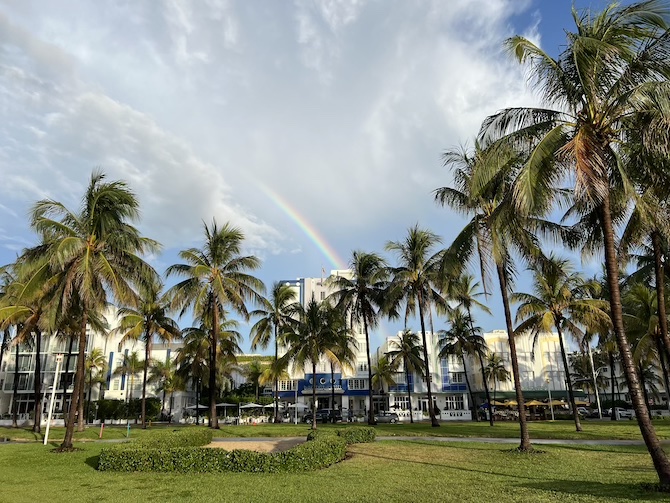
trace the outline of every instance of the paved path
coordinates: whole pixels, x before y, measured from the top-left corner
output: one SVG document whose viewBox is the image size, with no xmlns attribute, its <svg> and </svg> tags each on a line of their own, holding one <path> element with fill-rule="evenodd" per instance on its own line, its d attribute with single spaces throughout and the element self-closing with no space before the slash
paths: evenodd
<svg viewBox="0 0 670 503">
<path fill-rule="evenodd" d="M 519 438 L 498 438 L 476 437 L 431 437 L 409 436 L 378 436 L 377 440 L 425 441 L 444 442 L 464 442 L 487 443 L 516 444 L 520 442 Z M 562 445 L 599 445 L 624 446 L 645 445 L 642 440 L 627 440 L 585 439 L 539 439 L 531 437 L 531 444 Z M 670 440 L 662 440 L 661 443 L 670 444 Z"/>
</svg>

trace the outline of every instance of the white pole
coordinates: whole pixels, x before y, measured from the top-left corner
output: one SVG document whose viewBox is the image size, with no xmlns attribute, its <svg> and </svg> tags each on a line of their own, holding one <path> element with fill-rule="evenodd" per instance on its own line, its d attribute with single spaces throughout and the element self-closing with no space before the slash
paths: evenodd
<svg viewBox="0 0 670 503">
<path fill-rule="evenodd" d="M 56 391 L 61 364 L 63 360 L 63 354 L 56 354 L 56 366 L 49 408 L 45 434 L 44 438 L 43 445 L 47 445 L 50 427 L 54 405 Z M 65 397 L 62 399 L 65 400 Z"/>
<path fill-rule="evenodd" d="M 597 404 L 598 409 L 599 419 L 602 419 L 602 412 L 597 383 L 597 378 L 591 349 L 590 342 L 587 346 L 588 350 L 593 378 L 593 381 L 596 398 Z"/>
<path fill-rule="evenodd" d="M 556 420 L 555 419 L 554 416 L 554 412 L 553 403 L 551 395 L 550 385 L 548 382 L 548 391 L 549 399 L 551 414 L 552 421 Z"/>
<path fill-rule="evenodd" d="M 297 396 L 298 382 L 296 379 L 294 382 L 294 393 L 295 397 L 294 402 L 294 424 L 298 425 L 297 412 Z"/>
</svg>

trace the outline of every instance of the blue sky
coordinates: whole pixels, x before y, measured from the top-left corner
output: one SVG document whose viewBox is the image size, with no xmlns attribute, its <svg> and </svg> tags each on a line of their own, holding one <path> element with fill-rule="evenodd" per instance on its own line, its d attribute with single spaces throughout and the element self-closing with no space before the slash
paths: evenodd
<svg viewBox="0 0 670 503">
<path fill-rule="evenodd" d="M 141 231 L 164 244 L 163 254 L 150 259 L 160 272 L 176 261 L 177 251 L 201 243 L 203 221 L 233 222 L 246 232 L 248 252 L 259 255 L 265 264 L 258 274 L 268 285 L 279 278 L 314 277 L 337 266 L 268 194 L 264 187 L 288 203 L 301 221 L 315 229 L 329 247 L 346 262 L 354 249 L 381 251 L 388 240 L 400 240 L 415 222 L 441 235 L 447 246 L 464 223 L 463 219 L 433 204 L 431 191 L 449 183 L 448 171 L 440 165 L 441 152 L 473 139 L 483 118 L 501 108 L 538 103 L 526 86 L 523 71 L 501 48 L 504 38 L 521 33 L 541 44 L 551 54 L 557 54 L 571 23 L 570 0 L 334 1 L 155 1 L 120 2 L 0 0 L 0 264 L 8 263 L 35 239 L 28 227 L 29 207 L 41 198 L 52 198 L 75 208 L 94 167 L 103 169 L 110 178 L 128 181 L 142 204 Z M 489 300 L 493 315 L 478 320 L 485 330 L 505 327 L 498 297 Z M 372 338 L 375 345 L 400 326 L 386 323 Z M 575 2 L 578 8 L 590 5 L 599 10 L 605 1 Z M 522 291 L 528 284 L 523 274 L 517 283 Z"/>
</svg>

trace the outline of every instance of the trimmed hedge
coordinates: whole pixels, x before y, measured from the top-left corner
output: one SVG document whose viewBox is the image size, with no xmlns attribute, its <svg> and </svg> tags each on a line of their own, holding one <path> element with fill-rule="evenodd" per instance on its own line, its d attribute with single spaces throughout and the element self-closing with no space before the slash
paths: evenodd
<svg viewBox="0 0 670 503">
<path fill-rule="evenodd" d="M 188 447 L 197 447 L 206 445 L 212 442 L 213 434 L 212 430 L 206 429 L 181 429 L 179 430 L 165 431 L 135 440 L 132 445 L 148 448 Z"/>
<path fill-rule="evenodd" d="M 376 430 L 371 427 L 350 427 L 339 429 L 333 429 L 313 430 L 308 434 L 307 439 L 308 441 L 337 436 L 343 439 L 348 444 L 373 442 L 376 437 Z"/>
<path fill-rule="evenodd" d="M 98 469 L 102 471 L 110 470 L 128 472 L 171 472 L 194 473 L 229 472 L 258 472 L 269 473 L 309 471 L 327 467 L 344 459 L 346 455 L 346 442 L 334 435 L 297 446 L 287 451 L 276 453 L 261 453 L 245 450 L 226 451 L 222 449 L 194 447 L 176 447 L 146 448 L 133 443 L 119 445 L 103 449 L 100 455 Z"/>
</svg>

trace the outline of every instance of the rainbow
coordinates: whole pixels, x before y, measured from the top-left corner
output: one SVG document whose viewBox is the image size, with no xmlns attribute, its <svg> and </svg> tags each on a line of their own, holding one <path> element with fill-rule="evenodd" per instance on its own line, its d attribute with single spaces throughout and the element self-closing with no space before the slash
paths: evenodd
<svg viewBox="0 0 670 503">
<path fill-rule="evenodd" d="M 275 205 L 285 213 L 316 246 L 324 256 L 328 259 L 335 269 L 347 269 L 347 263 L 341 258 L 337 252 L 326 240 L 312 224 L 303 216 L 286 200 L 267 186 L 259 184 L 260 187 Z"/>
</svg>

